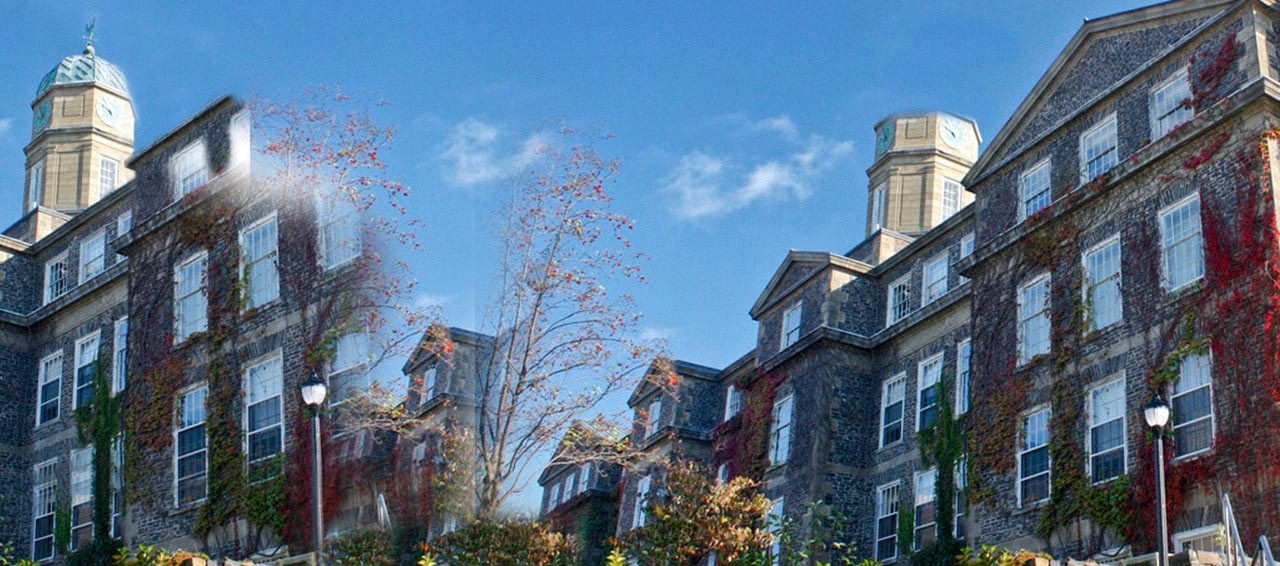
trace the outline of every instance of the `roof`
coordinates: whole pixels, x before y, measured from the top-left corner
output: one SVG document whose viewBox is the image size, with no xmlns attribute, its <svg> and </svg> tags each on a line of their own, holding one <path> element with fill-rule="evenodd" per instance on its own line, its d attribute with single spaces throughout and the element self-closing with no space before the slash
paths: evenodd
<svg viewBox="0 0 1280 566">
<path fill-rule="evenodd" d="M 756 320 L 767 310 L 792 291 L 800 286 L 811 277 L 829 266 L 851 273 L 862 274 L 871 270 L 872 266 L 857 260 L 827 252 L 810 252 L 790 250 L 788 254 L 748 313 Z M 797 273 L 793 278 L 792 272 Z"/>
<path fill-rule="evenodd" d="M 126 97 L 130 96 L 128 85 L 124 74 L 117 66 L 100 57 L 96 56 L 90 44 L 83 54 L 68 56 L 46 74 L 40 82 L 35 96 L 38 99 L 55 86 L 87 84 L 97 84 L 118 92 Z"/>
</svg>

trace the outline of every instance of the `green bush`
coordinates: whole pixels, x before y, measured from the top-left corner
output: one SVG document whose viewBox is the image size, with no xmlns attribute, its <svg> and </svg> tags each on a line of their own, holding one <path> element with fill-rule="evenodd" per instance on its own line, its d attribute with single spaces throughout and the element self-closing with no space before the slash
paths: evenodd
<svg viewBox="0 0 1280 566">
<path fill-rule="evenodd" d="M 396 562 L 392 538 L 389 534 L 380 530 L 366 529 L 347 533 L 336 538 L 327 544 L 328 556 L 331 563 L 336 566 L 393 566 Z"/>
</svg>

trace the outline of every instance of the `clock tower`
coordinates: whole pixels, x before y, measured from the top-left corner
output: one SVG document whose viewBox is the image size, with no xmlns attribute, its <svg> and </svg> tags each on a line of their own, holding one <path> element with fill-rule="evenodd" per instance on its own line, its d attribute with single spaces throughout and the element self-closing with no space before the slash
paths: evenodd
<svg viewBox="0 0 1280 566">
<path fill-rule="evenodd" d="M 882 228 L 913 236 L 917 236 L 938 225 L 972 201 L 972 197 L 960 183 L 977 158 L 981 137 L 976 123 L 971 120 L 939 112 L 930 113 L 897 115 L 886 118 L 876 125 L 876 160 L 867 172 L 870 180 L 869 186 L 866 235 L 870 236 Z"/>
<path fill-rule="evenodd" d="M 134 150 L 134 109 L 125 77 L 118 67 L 97 56 L 92 41 L 92 25 L 89 25 L 87 44 L 82 54 L 67 57 L 45 75 L 38 86 L 32 106 L 31 141 L 26 147 L 26 174 L 23 205 L 24 213 L 42 207 L 73 215 L 98 201 L 132 178 L 132 172 L 123 166 Z"/>
</svg>

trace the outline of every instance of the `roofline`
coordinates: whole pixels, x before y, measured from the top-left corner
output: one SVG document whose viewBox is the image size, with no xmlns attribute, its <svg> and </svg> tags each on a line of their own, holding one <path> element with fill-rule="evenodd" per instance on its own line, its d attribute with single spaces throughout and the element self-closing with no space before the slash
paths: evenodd
<svg viewBox="0 0 1280 566">
<path fill-rule="evenodd" d="M 189 128 L 202 121 L 209 115 L 239 103 L 237 99 L 231 95 L 222 95 L 206 105 L 191 117 L 166 133 L 160 136 L 150 144 L 136 151 L 132 157 L 124 164 L 131 169 L 136 169 L 135 164 L 150 158 L 151 153 L 166 145 L 172 140 Z"/>
<path fill-rule="evenodd" d="M 815 273 L 820 273 L 827 267 L 835 266 L 844 270 L 856 273 L 868 273 L 872 270 L 873 266 L 846 256 L 827 252 L 808 252 L 791 249 L 765 287 L 763 291 L 748 312 L 753 320 L 757 320 L 766 311 L 778 302 L 768 300 L 774 293 L 790 265 L 803 261 L 824 264 L 824 268 L 819 269 Z M 782 295 L 788 295 L 793 290 L 809 280 L 813 275 L 795 283 L 784 289 Z"/>
</svg>

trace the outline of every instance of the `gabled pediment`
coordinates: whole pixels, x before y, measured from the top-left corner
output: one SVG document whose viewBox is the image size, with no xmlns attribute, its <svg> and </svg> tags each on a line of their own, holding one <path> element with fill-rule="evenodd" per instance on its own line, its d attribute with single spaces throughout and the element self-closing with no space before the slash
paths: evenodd
<svg viewBox="0 0 1280 566">
<path fill-rule="evenodd" d="M 856 273 L 865 273 L 871 269 L 870 265 L 847 257 L 826 252 L 807 252 L 791 250 L 771 279 L 749 312 L 752 318 L 758 320 L 762 314 L 797 288 L 829 267 Z"/>
<path fill-rule="evenodd" d="M 1085 108 L 1091 106 L 1135 74 L 1149 68 L 1154 61 L 1241 2 L 1237 0 L 1176 0 L 1086 21 L 999 132 L 971 170 L 964 185 L 972 187 L 992 169 L 1000 166 L 1011 156 L 1018 154 Z"/>
</svg>

